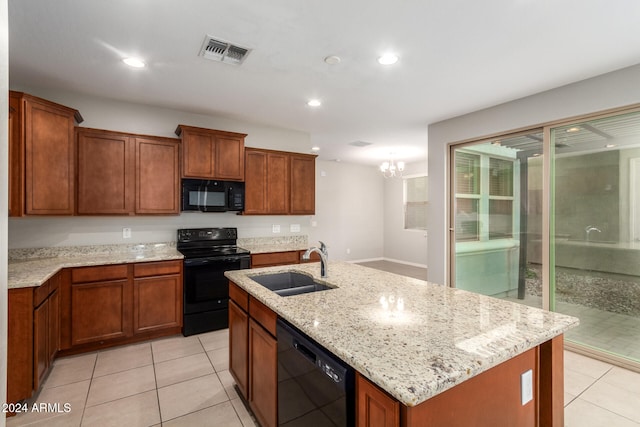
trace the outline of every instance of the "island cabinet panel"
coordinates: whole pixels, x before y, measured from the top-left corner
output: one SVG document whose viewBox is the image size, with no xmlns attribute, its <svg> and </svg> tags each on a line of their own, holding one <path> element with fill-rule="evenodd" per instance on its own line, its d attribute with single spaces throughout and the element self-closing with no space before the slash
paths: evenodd
<svg viewBox="0 0 640 427">
<path fill-rule="evenodd" d="M 406 426 L 459 426 L 473 425 L 503 427 L 517 426 L 522 427 L 537 426 L 538 394 L 537 380 L 538 376 L 538 349 L 534 348 L 470 379 L 414 407 L 403 407 L 403 418 L 406 422 Z M 533 386 L 533 399 L 523 406 L 521 402 L 521 375 L 529 370 L 532 370 Z M 558 424 L 539 424 L 553 426 Z"/>
<path fill-rule="evenodd" d="M 400 403 L 392 397 L 362 376 L 361 374 L 357 373 L 356 378 L 356 423 L 358 427 L 400 427 Z"/>
<path fill-rule="evenodd" d="M 99 130 L 78 128 L 77 132 L 78 146 L 78 188 L 77 213 L 82 215 L 91 214 L 128 214 L 133 212 L 134 194 L 134 189 L 133 185 L 135 168 L 134 159 L 134 145 L 129 135 Z"/>
<path fill-rule="evenodd" d="M 261 426 L 277 426 L 277 344 L 275 327 L 277 316 L 273 311 L 252 297 L 234 283 L 230 281 L 229 290 L 231 300 L 229 304 L 229 369 L 237 384 L 243 397 L 249 404 Z"/>
<path fill-rule="evenodd" d="M 249 376 L 248 367 L 248 356 L 249 352 L 248 345 L 248 337 L 249 317 L 247 313 L 237 304 L 232 299 L 229 303 L 229 370 L 235 381 L 244 399 L 248 401 L 248 381 Z"/>
<path fill-rule="evenodd" d="M 266 427 L 277 427 L 277 341 L 272 335 L 253 319 L 249 319 L 249 404 L 261 426 Z"/>
<path fill-rule="evenodd" d="M 135 141 L 135 172 L 136 189 L 135 194 L 135 214 L 162 214 L 167 215 L 180 213 L 180 175 L 179 152 L 180 145 L 178 140 L 165 138 L 145 138 L 137 137 Z"/>
<path fill-rule="evenodd" d="M 183 291 L 182 282 L 182 261 L 170 261 L 138 263 L 133 265 L 134 282 L 133 319 L 133 326 L 135 334 L 171 328 L 180 328 L 182 324 L 182 295 Z"/>
<path fill-rule="evenodd" d="M 10 212 L 11 216 L 32 215 L 73 215 L 75 206 L 75 142 L 73 132 L 75 121 L 82 121 L 80 114 L 75 110 L 43 99 L 19 92 L 10 92 L 9 140 L 10 154 L 9 164 Z"/>
<path fill-rule="evenodd" d="M 539 376 L 540 380 L 539 385 L 539 426 L 555 426 L 564 427 L 564 335 L 559 335 L 552 339 L 543 343 L 539 347 L 539 366 L 540 371 Z"/>
<path fill-rule="evenodd" d="M 187 178 L 214 179 L 221 180 L 243 181 L 245 165 L 244 150 L 244 141 L 246 134 L 235 133 L 189 126 L 179 125 L 175 133 L 182 138 L 182 177 Z"/>
<path fill-rule="evenodd" d="M 296 154 L 291 156 L 291 166 L 290 208 L 290 213 L 296 215 L 311 215 L 315 214 L 315 156 L 311 155 L 302 155 Z"/>
</svg>

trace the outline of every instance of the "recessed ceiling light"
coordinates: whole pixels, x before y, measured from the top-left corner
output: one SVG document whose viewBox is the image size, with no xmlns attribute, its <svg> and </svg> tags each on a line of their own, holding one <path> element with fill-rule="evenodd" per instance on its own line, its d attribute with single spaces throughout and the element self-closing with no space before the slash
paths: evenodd
<svg viewBox="0 0 640 427">
<path fill-rule="evenodd" d="M 135 68 L 141 68 L 145 67 L 145 63 L 141 59 L 133 57 L 131 57 L 123 59 L 123 62 L 128 65 Z"/>
<path fill-rule="evenodd" d="M 321 101 L 318 99 L 312 99 L 307 102 L 307 105 L 313 107 L 317 107 L 321 105 Z"/>
<path fill-rule="evenodd" d="M 580 131 L 580 128 L 578 127 L 571 127 L 566 130 L 567 133 L 571 133 Z"/>
<path fill-rule="evenodd" d="M 386 53 L 384 54 L 378 58 L 378 62 L 383 65 L 390 65 L 394 64 L 399 60 L 398 56 L 392 53 Z"/>
<path fill-rule="evenodd" d="M 324 62 L 330 65 L 334 65 L 339 63 L 341 62 L 341 58 L 335 55 L 331 55 L 324 58 Z"/>
<path fill-rule="evenodd" d="M 311 150 L 316 152 L 320 150 L 320 147 L 316 146 L 315 146 L 311 148 Z"/>
<path fill-rule="evenodd" d="M 616 147 L 616 144 L 607 144 L 606 143 L 605 148 L 612 148 Z"/>
</svg>

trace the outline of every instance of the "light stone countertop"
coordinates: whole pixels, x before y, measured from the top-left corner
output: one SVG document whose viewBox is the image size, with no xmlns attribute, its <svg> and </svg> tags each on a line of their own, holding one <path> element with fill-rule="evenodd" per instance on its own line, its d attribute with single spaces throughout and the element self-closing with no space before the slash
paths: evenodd
<svg viewBox="0 0 640 427">
<path fill-rule="evenodd" d="M 344 262 L 329 262 L 327 279 L 320 279 L 318 263 L 225 272 L 228 278 L 358 371 L 407 406 L 414 406 L 564 332 L 578 324 L 577 318 L 506 301 Z M 285 297 L 281 297 L 252 280 L 250 276 L 295 270 L 310 275 L 336 289 Z"/>
<path fill-rule="evenodd" d="M 18 250 L 10 251 L 10 258 L 8 262 L 8 289 L 40 286 L 59 271 L 64 268 L 142 262 L 176 260 L 183 260 L 183 255 L 175 249 L 175 244 L 169 243 L 159 243 L 157 244 L 133 245 L 129 246 L 121 245 L 87 246 L 60 248 L 49 248 Z"/>
</svg>

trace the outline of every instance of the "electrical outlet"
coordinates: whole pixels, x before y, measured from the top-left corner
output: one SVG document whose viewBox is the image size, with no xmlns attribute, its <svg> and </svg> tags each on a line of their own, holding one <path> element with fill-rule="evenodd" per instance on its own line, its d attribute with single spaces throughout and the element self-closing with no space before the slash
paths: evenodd
<svg viewBox="0 0 640 427">
<path fill-rule="evenodd" d="M 290 224 L 290 232 L 300 232 L 300 224 Z"/>
<path fill-rule="evenodd" d="M 521 374 L 521 404 L 524 405 L 533 400 L 533 387 L 532 374 L 532 370 L 529 370 Z"/>
<path fill-rule="evenodd" d="M 274 225 L 276 224 L 272 225 L 272 232 L 275 233 L 280 233 L 281 229 L 280 231 L 280 225 Z"/>
<path fill-rule="evenodd" d="M 122 235 L 123 239 L 127 239 L 131 238 L 132 234 L 131 232 L 131 228 L 130 228 L 127 227 L 122 229 Z"/>
<path fill-rule="evenodd" d="M 350 248 L 347 248 L 346 251 L 347 254 L 350 254 L 351 252 Z"/>
</svg>

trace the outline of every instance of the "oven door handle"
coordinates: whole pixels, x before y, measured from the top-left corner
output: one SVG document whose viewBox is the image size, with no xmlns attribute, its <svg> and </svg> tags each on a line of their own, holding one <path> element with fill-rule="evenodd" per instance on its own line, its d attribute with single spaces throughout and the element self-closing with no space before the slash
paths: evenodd
<svg viewBox="0 0 640 427">
<path fill-rule="evenodd" d="M 184 266 L 200 266 L 214 263 L 229 262 L 238 262 L 242 261 L 243 257 L 225 257 L 221 258 L 217 258 L 195 259 L 188 259 L 184 260 Z"/>
</svg>

